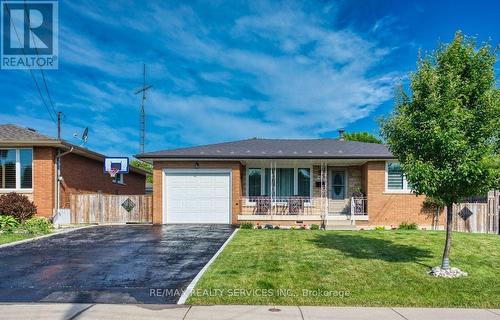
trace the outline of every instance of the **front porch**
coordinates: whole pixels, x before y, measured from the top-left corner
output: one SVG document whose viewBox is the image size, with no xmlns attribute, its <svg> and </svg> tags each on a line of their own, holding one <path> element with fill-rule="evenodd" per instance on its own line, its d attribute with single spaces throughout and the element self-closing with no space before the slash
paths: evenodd
<svg viewBox="0 0 500 320">
<path fill-rule="evenodd" d="M 294 221 L 298 223 L 302 221 L 314 221 L 325 224 L 329 221 L 349 221 L 351 225 L 357 220 L 368 220 L 367 201 L 363 188 L 363 162 L 358 160 L 350 161 L 332 161 L 319 163 L 307 160 L 301 161 L 260 161 L 246 162 L 242 170 L 242 189 L 243 195 L 240 200 L 241 207 L 238 221 Z"/>
</svg>

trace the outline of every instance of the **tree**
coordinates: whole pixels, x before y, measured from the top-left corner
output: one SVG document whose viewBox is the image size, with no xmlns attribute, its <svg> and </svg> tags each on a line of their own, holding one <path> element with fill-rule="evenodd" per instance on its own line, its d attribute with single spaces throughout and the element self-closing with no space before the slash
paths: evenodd
<svg viewBox="0 0 500 320">
<path fill-rule="evenodd" d="M 347 132 L 343 135 L 345 140 L 350 141 L 356 141 L 370 143 L 374 143 L 381 144 L 382 140 L 371 134 L 367 132 L 357 132 L 347 133 Z"/>
<path fill-rule="evenodd" d="M 499 179 L 499 170 L 492 164 L 497 157 L 495 149 L 498 149 L 500 121 L 500 91 L 495 85 L 494 67 L 496 60 L 496 51 L 486 44 L 476 49 L 475 40 L 464 36 L 458 31 L 450 45 L 440 45 L 436 51 L 418 59 L 417 71 L 410 75 L 410 94 L 406 93 L 402 87 L 398 90 L 395 109 L 389 118 L 382 121 L 382 135 L 387 142 L 391 151 L 399 160 L 406 177 L 416 194 L 423 194 L 446 204 L 446 238 L 441 267 L 448 270 L 452 235 L 452 204 L 460 202 L 463 198 L 486 193 Z"/>
<path fill-rule="evenodd" d="M 151 183 L 153 182 L 153 178 L 152 174 L 153 170 L 153 166 L 150 164 L 146 162 L 139 160 L 133 159 L 130 163 L 131 166 L 141 169 L 145 170 L 150 173 L 146 178 L 146 182 Z"/>
</svg>

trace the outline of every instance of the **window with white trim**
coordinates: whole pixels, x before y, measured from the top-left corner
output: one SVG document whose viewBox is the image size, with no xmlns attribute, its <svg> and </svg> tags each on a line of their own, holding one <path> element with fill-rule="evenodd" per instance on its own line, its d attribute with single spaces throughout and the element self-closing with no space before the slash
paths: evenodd
<svg viewBox="0 0 500 320">
<path fill-rule="evenodd" d="M 32 189 L 33 183 L 33 153 L 32 149 L 0 149 L 0 190 L 28 190 Z"/>
<path fill-rule="evenodd" d="M 310 197 L 312 182 L 311 168 L 276 168 L 276 195 L 274 196 L 281 197 L 297 196 L 306 197 Z M 249 197 L 262 196 L 270 196 L 271 178 L 271 168 L 249 168 L 247 171 L 247 194 Z"/>
<path fill-rule="evenodd" d="M 386 188 L 386 191 L 391 192 L 411 192 L 411 188 L 410 188 L 402 170 L 400 163 L 395 161 L 386 161 L 386 180 L 385 184 Z"/>
<path fill-rule="evenodd" d="M 261 175 L 262 170 L 259 168 L 251 168 L 249 169 L 248 170 L 248 196 L 252 197 L 255 196 L 261 196 L 262 192 L 262 188 Z"/>
</svg>

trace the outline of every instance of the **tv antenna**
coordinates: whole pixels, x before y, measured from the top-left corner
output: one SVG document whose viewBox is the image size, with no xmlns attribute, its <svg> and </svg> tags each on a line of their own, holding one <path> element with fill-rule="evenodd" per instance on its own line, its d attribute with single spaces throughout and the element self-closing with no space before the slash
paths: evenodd
<svg viewBox="0 0 500 320">
<path fill-rule="evenodd" d="M 82 136 L 80 138 L 78 132 L 74 133 L 73 136 L 76 139 L 80 140 L 82 142 L 80 146 L 80 147 L 84 147 L 86 144 L 88 140 L 88 135 L 89 129 L 90 128 L 86 127 L 83 132 Z"/>
<path fill-rule="evenodd" d="M 147 85 L 146 82 L 146 64 L 144 64 L 143 67 L 143 84 L 142 88 L 141 88 L 135 92 L 136 95 L 140 93 L 142 93 L 142 97 L 140 115 L 140 152 L 144 154 L 145 138 L 145 109 L 146 91 L 153 87 L 151 86 L 153 85 Z"/>
</svg>

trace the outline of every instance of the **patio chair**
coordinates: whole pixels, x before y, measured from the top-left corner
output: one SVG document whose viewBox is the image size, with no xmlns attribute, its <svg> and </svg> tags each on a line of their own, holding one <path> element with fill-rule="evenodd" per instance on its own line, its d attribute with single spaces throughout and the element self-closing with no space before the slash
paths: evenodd
<svg viewBox="0 0 500 320">
<path fill-rule="evenodd" d="M 270 213 L 271 207 L 271 198 L 268 196 L 256 196 L 255 199 L 256 206 L 255 207 L 255 214 L 260 215 L 266 215 Z"/>
<path fill-rule="evenodd" d="M 304 212 L 304 203 L 305 201 L 303 197 L 295 196 L 293 196 L 289 198 L 288 203 L 288 213 L 291 215 L 297 215 Z"/>
</svg>

